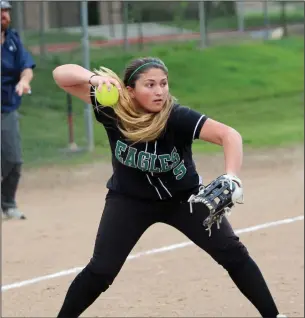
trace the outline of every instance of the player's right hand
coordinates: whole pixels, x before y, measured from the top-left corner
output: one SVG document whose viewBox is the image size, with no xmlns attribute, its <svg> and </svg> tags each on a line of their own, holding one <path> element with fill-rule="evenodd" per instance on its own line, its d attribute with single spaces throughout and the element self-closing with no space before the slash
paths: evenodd
<svg viewBox="0 0 305 318">
<path fill-rule="evenodd" d="M 90 82 L 92 85 L 93 86 L 98 87 L 98 91 L 101 91 L 102 87 L 105 84 L 107 87 L 109 92 L 111 89 L 111 85 L 112 85 L 116 86 L 118 90 L 121 90 L 121 86 L 119 82 L 115 79 L 109 76 L 101 76 L 98 75 L 91 77 Z"/>
<path fill-rule="evenodd" d="M 24 94 L 27 94 L 31 92 L 31 88 L 29 82 L 25 80 L 21 79 L 16 86 L 16 88 L 15 89 L 18 95 L 21 96 Z"/>
</svg>

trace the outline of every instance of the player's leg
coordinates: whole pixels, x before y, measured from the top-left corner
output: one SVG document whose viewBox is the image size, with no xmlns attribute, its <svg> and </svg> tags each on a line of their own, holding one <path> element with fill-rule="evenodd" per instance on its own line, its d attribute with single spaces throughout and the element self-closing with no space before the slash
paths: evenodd
<svg viewBox="0 0 305 318">
<path fill-rule="evenodd" d="M 226 269 L 231 278 L 239 289 L 251 302 L 257 309 L 263 317 L 276 317 L 278 312 L 277 308 L 262 274 L 257 265 L 250 256 L 245 246 L 240 241 L 234 233 L 227 219 L 224 217 L 219 230 L 215 224 L 212 228 L 212 234 L 209 238 L 209 234 L 202 225 L 202 221 L 208 216 L 208 211 L 203 204 L 193 204 L 193 212 L 191 215 L 188 203 L 182 203 L 171 209 L 164 222 L 179 230 L 183 233 L 198 246 L 207 252 L 215 261 Z"/>
<path fill-rule="evenodd" d="M 1 174 L 2 178 L 1 185 L 1 207 L 3 212 L 7 217 L 24 218 L 24 215 L 17 209 L 16 198 L 16 194 L 21 174 L 21 167 L 22 163 L 21 152 L 21 141 L 19 127 L 18 112 L 12 112 L 10 113 L 3 113 L 1 117 Z"/>
<path fill-rule="evenodd" d="M 109 193 L 106 198 L 106 203 L 97 233 L 93 255 L 88 265 L 79 273 L 70 286 L 61 309 L 57 317 L 77 317 L 84 311 L 98 298 L 100 294 L 108 289 L 121 269 L 128 255 L 147 228 L 155 222 L 155 213 L 153 213 L 152 208 L 144 202 L 139 201 L 117 194 Z"/>
</svg>

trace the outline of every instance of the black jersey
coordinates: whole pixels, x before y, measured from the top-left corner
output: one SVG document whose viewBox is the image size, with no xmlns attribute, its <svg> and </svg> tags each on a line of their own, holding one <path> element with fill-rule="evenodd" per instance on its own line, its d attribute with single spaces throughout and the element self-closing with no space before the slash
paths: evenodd
<svg viewBox="0 0 305 318">
<path fill-rule="evenodd" d="M 191 148 L 193 140 L 199 138 L 200 130 L 208 117 L 186 107 L 175 104 L 171 112 L 165 129 L 161 136 L 156 140 L 151 142 L 142 142 L 136 143 L 128 141 L 123 135 L 118 128 L 118 119 L 112 107 L 101 107 L 91 90 L 91 100 L 97 121 L 104 125 L 108 136 L 112 153 L 112 159 L 113 173 L 107 184 L 108 189 L 124 194 L 144 199 L 158 200 L 181 199 L 185 199 L 191 193 L 201 185 L 201 179 L 197 172 L 192 156 L 192 150 Z"/>
</svg>

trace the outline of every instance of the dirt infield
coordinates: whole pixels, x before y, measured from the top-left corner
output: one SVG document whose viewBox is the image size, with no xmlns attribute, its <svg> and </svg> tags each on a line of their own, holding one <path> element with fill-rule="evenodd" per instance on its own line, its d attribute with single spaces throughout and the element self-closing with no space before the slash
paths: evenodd
<svg viewBox="0 0 305 318">
<path fill-rule="evenodd" d="M 111 172 L 111 167 L 106 162 L 71 168 L 53 168 L 25 171 L 19 191 L 19 203 L 29 219 L 25 221 L 6 221 L 2 223 L 2 282 L 3 286 L 85 265 L 91 256 L 98 223 L 102 212 L 106 190 L 105 183 Z M 239 292 L 221 267 L 193 244 L 180 248 L 172 248 L 165 252 L 143 255 L 127 261 L 111 288 L 94 303 L 82 316 L 87 317 L 129 317 L 152 316 L 175 317 L 179 316 L 216 317 L 259 317 L 258 313 Z M 230 218 L 233 227 L 238 230 L 270 222 L 293 218 L 304 214 L 304 184 L 303 147 L 270 151 L 246 152 L 242 175 L 245 191 L 245 205 L 236 207 Z M 302 220 L 239 234 L 241 239 L 261 268 L 279 307 L 280 311 L 291 317 L 304 317 L 304 224 Z M 60 307 L 71 280 L 75 277 L 75 273 L 5 290 L 2 294 L 2 317 L 55 317 Z M 157 224 L 149 229 L 134 248 L 132 254 L 189 241 L 181 233 L 163 224 Z M 195 159 L 206 183 L 223 171 L 223 155 L 196 155 Z"/>
</svg>

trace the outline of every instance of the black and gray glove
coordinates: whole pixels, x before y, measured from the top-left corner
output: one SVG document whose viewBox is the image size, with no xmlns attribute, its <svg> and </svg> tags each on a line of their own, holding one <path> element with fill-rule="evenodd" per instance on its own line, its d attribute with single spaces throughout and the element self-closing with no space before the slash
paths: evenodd
<svg viewBox="0 0 305 318">
<path fill-rule="evenodd" d="M 203 224 L 209 232 L 209 236 L 211 236 L 211 228 L 214 223 L 218 224 L 217 225 L 218 230 L 221 222 L 224 216 L 229 214 L 232 208 L 236 203 L 241 204 L 243 203 L 243 191 L 242 184 L 241 180 L 237 177 L 229 174 L 225 174 L 220 176 L 213 181 L 205 187 L 204 186 L 200 187 L 198 194 L 191 196 L 188 201 L 190 204 L 192 214 L 192 203 L 203 203 L 209 210 L 209 216 L 204 220 Z"/>
</svg>

